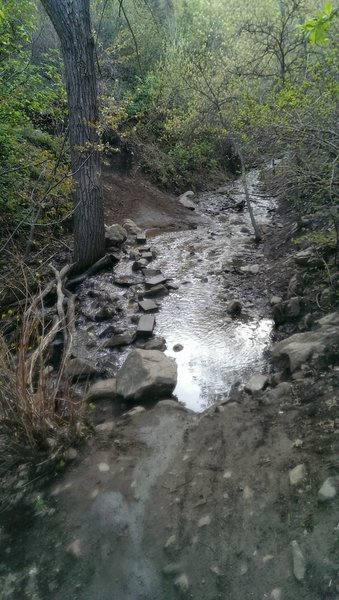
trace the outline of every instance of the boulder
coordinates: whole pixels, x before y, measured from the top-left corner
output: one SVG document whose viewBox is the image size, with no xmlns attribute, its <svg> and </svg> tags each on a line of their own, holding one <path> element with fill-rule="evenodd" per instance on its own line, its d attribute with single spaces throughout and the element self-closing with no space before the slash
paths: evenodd
<svg viewBox="0 0 339 600">
<path fill-rule="evenodd" d="M 117 224 L 113 224 L 113 225 L 105 227 L 105 234 L 106 246 L 120 246 L 127 238 L 127 231 L 121 225 Z"/>
<path fill-rule="evenodd" d="M 132 220 L 130 219 L 126 219 L 123 224 L 124 229 L 126 230 L 128 234 L 132 235 L 136 235 L 141 232 L 141 228 Z"/>
<path fill-rule="evenodd" d="M 316 355 L 317 360 L 326 359 L 328 360 L 332 355 L 337 356 L 339 353 L 339 312 L 334 312 L 319 320 L 317 324 L 318 328 L 308 332 L 298 333 L 291 336 L 280 342 L 273 347 L 273 359 L 284 362 L 289 369 L 291 373 L 295 372 L 304 364 L 312 359 Z"/>
<path fill-rule="evenodd" d="M 116 378 L 111 378 L 105 380 L 99 381 L 93 384 L 89 389 L 86 396 L 86 399 L 88 402 L 103 399 L 108 399 L 113 400 L 117 398 L 116 383 Z"/>
<path fill-rule="evenodd" d="M 117 393 L 126 400 L 156 400 L 170 396 L 175 388 L 177 381 L 177 366 L 174 359 L 166 356 L 161 352 L 157 350 L 135 350 L 129 355 L 117 374 Z"/>
</svg>

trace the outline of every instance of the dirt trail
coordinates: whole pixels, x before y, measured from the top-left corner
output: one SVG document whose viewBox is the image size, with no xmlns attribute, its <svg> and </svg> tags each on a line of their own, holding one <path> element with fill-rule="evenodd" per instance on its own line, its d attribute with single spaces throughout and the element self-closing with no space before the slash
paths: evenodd
<svg viewBox="0 0 339 600">
<path fill-rule="evenodd" d="M 269 392 L 261 392 L 253 396 L 244 392 L 234 393 L 228 402 L 198 415 L 185 410 L 172 400 L 162 401 L 153 407 L 116 417 L 112 405 L 102 406 L 103 426 L 85 445 L 64 475 L 57 473 L 45 489 L 29 499 L 2 529 L 0 540 L 2 555 L 0 578 L 3 599 L 58 600 L 213 600 L 339 600 L 338 553 L 335 548 L 338 531 L 337 502 L 320 503 L 317 496 L 319 487 L 334 468 L 336 451 L 333 425 L 338 374 L 334 372 L 318 380 L 292 381 L 288 393 L 281 397 Z M 266 237 L 266 256 L 272 256 L 272 268 L 256 281 L 266 290 L 269 275 L 273 291 L 282 291 L 290 274 L 285 265 L 284 249 L 276 250 L 286 232 L 279 228 Z M 138 223 L 144 227 L 175 226 L 182 217 L 172 212 L 164 198 L 160 215 L 157 195 L 153 191 L 146 201 L 146 213 L 139 213 Z M 305 561 L 306 573 L 299 581 L 296 577 L 291 543 L 298 542 Z M 305 473 L 298 485 L 290 486 L 289 471 L 300 464 L 305 464 Z M 125 207 L 120 216 L 138 218 Z M 194 225 L 197 219 L 185 211 L 185 219 Z M 127 196 L 132 186 L 130 182 L 124 189 Z"/>
</svg>

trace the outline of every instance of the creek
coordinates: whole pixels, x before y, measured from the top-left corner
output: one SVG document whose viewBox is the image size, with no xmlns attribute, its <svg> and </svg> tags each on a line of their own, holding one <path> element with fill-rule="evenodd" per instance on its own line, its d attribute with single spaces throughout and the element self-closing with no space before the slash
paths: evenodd
<svg viewBox="0 0 339 600">
<path fill-rule="evenodd" d="M 221 401 L 235 384 L 243 384 L 254 373 L 265 369 L 273 321 L 265 316 L 266 296 L 256 290 L 256 269 L 264 269 L 265 259 L 260 246 L 254 243 L 249 216 L 246 209 L 240 210 L 244 197 L 241 180 L 236 181 L 214 192 L 200 194 L 194 199 L 196 212 L 204 217 L 204 224 L 192 230 L 160 233 L 148 232 L 148 242 L 157 255 L 150 266 L 159 269 L 170 280 L 174 289 L 162 299 L 156 317 L 155 334 L 165 337 L 167 346 L 166 353 L 176 359 L 178 367 L 178 382 L 174 394 L 186 407 L 200 413 L 217 401 Z M 90 349 L 89 356 L 96 359 L 106 376 L 113 376 L 135 344 L 112 350 L 104 347 L 104 342 L 111 330 L 107 328 L 107 321 L 95 325 L 88 318 L 95 298 L 113 299 L 116 307 L 114 318 L 118 325 L 114 332 L 134 331 L 133 316 L 138 310 L 135 298 L 144 290 L 139 273 L 133 273 L 131 257 L 125 253 L 113 273 L 103 273 L 91 278 L 81 286 L 79 296 L 83 314 L 79 322 L 80 328 L 99 342 Z M 248 175 L 248 185 L 256 219 L 265 229 L 269 224 L 276 201 L 263 193 L 260 184 L 260 170 L 253 169 Z M 237 298 L 243 305 L 241 316 L 233 318 L 227 313 L 227 303 Z M 241 271 L 244 266 L 254 267 L 254 273 Z M 181 351 L 172 350 L 177 343 L 183 346 Z"/>
</svg>

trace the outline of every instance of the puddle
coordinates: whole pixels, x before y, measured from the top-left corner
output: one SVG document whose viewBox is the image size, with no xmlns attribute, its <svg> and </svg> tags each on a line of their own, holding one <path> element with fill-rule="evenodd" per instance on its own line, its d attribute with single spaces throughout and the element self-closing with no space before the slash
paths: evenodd
<svg viewBox="0 0 339 600">
<path fill-rule="evenodd" d="M 171 278 L 178 288 L 162 299 L 159 311 L 156 315 L 156 334 L 163 336 L 167 343 L 167 354 L 175 358 L 178 365 L 178 383 L 174 393 L 180 402 L 196 412 L 200 412 L 227 395 L 233 383 L 246 381 L 253 372 L 264 370 L 266 365 L 265 350 L 269 347 L 272 321 L 262 317 L 260 309 L 264 299 L 255 297 L 255 274 L 238 275 L 241 265 L 253 264 L 253 260 L 262 267 L 266 259 L 254 245 L 248 212 L 229 209 L 244 199 L 240 180 L 218 192 L 202 194 L 196 198 L 196 211 L 206 217 L 206 225 L 193 230 L 155 234 L 148 240 L 158 255 L 149 266 L 160 268 L 166 277 Z M 115 299 L 120 308 L 119 324 L 123 330 L 131 329 L 131 315 L 137 311 L 135 303 L 136 295 L 144 290 L 131 268 L 132 262 L 126 254 L 112 273 L 103 273 L 89 280 L 83 287 L 83 305 L 97 294 Z M 259 183 L 259 171 L 253 170 L 249 173 L 248 182 L 256 218 L 259 224 L 267 224 L 270 219 L 270 211 L 274 206 L 274 200 L 261 193 Z M 113 376 L 133 346 L 110 352 L 103 344 L 96 349 L 96 357 L 105 367 L 107 375 Z M 234 320 L 226 312 L 227 303 L 234 298 L 239 299 L 243 305 L 242 315 Z M 114 278 L 126 276 L 136 278 L 136 284 L 125 288 L 115 286 Z M 107 322 L 88 326 L 84 320 L 80 325 L 98 336 L 103 335 Z M 246 278 L 245 291 L 239 292 L 239 277 Z M 179 353 L 172 350 L 175 344 L 180 344 L 184 347 Z M 94 292 L 88 300 L 88 288 Z"/>
</svg>

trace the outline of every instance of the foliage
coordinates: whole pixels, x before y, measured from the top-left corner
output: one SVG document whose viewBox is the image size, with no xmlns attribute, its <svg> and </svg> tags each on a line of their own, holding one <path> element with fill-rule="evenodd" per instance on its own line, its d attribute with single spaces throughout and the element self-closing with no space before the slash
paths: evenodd
<svg viewBox="0 0 339 600">
<path fill-rule="evenodd" d="M 305 34 L 306 39 L 312 44 L 322 44 L 328 41 L 328 38 L 326 38 L 326 33 L 330 25 L 332 20 L 338 15 L 338 9 L 334 9 L 330 1 L 326 1 L 324 5 L 322 10 L 317 13 L 315 17 L 307 19 L 301 27 L 302 30 Z"/>
</svg>

